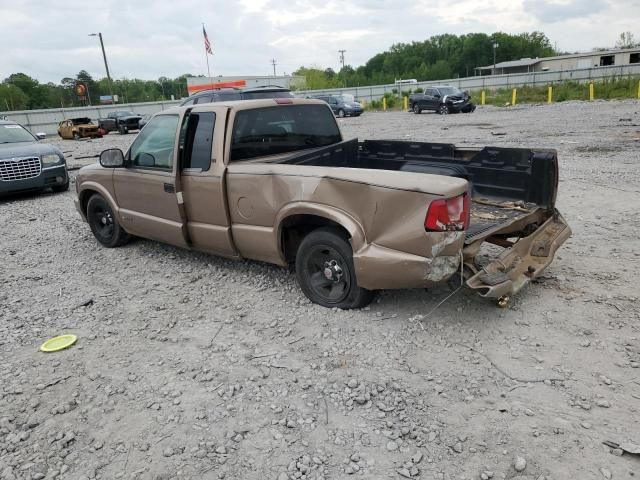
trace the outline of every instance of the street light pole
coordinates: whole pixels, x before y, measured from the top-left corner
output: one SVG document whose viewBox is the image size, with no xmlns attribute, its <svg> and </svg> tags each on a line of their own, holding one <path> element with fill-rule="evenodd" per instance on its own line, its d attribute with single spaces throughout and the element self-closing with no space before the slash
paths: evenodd
<svg viewBox="0 0 640 480">
<path fill-rule="evenodd" d="M 98 34 L 93 33 L 88 36 L 98 36 L 100 43 L 105 67 L 109 85 L 109 90 L 111 95 L 112 103 L 114 103 L 113 87 L 111 78 L 107 61 L 104 45 L 102 35 L 100 31 Z"/>
<path fill-rule="evenodd" d="M 496 73 L 496 50 L 499 46 L 500 45 L 496 42 L 494 42 L 493 45 L 493 75 L 497 74 Z"/>
</svg>

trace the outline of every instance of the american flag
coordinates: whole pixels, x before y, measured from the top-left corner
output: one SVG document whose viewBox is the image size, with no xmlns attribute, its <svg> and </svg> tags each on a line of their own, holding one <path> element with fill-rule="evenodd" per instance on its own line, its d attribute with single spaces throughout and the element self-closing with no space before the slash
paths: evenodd
<svg viewBox="0 0 640 480">
<path fill-rule="evenodd" d="M 204 39 L 205 49 L 208 54 L 213 54 L 210 41 L 209 41 L 204 25 L 203 26 L 203 31 Z"/>
</svg>

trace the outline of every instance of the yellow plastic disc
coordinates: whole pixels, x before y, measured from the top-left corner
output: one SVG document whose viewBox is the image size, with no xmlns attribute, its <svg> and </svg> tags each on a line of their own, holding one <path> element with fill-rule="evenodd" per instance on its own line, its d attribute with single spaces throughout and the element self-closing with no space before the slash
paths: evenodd
<svg viewBox="0 0 640 480">
<path fill-rule="evenodd" d="M 44 352 L 53 352 L 65 349 L 69 347 L 74 344 L 77 340 L 77 336 L 72 334 L 68 334 L 55 337 L 48 340 L 41 345 L 40 350 Z"/>
</svg>

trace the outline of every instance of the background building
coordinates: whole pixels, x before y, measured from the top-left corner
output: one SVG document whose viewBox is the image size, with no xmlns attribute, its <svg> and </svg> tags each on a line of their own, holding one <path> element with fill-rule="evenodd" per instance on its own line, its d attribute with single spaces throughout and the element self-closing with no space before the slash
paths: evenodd
<svg viewBox="0 0 640 480">
<path fill-rule="evenodd" d="M 305 77 L 285 75 L 286 76 L 229 76 L 207 77 L 187 77 L 187 87 L 189 96 L 201 90 L 221 88 L 247 88 L 265 86 L 278 86 L 286 88 L 294 88 L 304 86 Z"/>
<path fill-rule="evenodd" d="M 525 73 L 547 71 L 561 71 L 590 68 L 604 66 L 619 66 L 636 64 L 640 64 L 640 48 L 633 49 L 621 49 L 596 51 L 551 57 L 539 58 L 524 58 L 519 60 L 500 62 L 495 65 L 490 65 L 476 68 L 476 74 L 480 75 Z"/>
</svg>

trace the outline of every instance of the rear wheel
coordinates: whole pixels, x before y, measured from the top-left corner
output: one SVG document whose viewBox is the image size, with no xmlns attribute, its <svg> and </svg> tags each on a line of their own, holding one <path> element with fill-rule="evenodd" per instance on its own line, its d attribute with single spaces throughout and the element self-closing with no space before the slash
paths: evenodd
<svg viewBox="0 0 640 480">
<path fill-rule="evenodd" d="M 350 309 L 363 307 L 370 303 L 375 293 L 357 286 L 352 250 L 348 241 L 339 230 L 330 228 L 320 228 L 308 234 L 300 244 L 296 258 L 296 271 L 299 284 L 305 295 L 313 302 L 326 307 L 333 308 Z"/>
<path fill-rule="evenodd" d="M 111 208 L 105 199 L 100 194 L 94 194 L 89 200 L 87 207 L 87 219 L 92 232 L 98 241 L 105 247 L 111 248 L 120 246 L 124 244 L 130 239 L 130 235 L 120 226 Z"/>
<path fill-rule="evenodd" d="M 443 104 L 438 107 L 437 112 L 441 115 L 445 115 L 450 113 L 449 111 L 449 107 L 445 104 Z"/>
<path fill-rule="evenodd" d="M 415 114 L 420 114 L 422 110 L 419 104 L 417 102 L 413 104 L 412 109 Z"/>
</svg>

